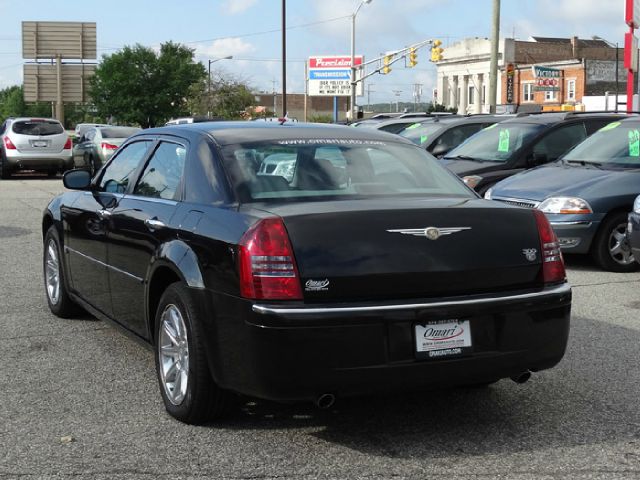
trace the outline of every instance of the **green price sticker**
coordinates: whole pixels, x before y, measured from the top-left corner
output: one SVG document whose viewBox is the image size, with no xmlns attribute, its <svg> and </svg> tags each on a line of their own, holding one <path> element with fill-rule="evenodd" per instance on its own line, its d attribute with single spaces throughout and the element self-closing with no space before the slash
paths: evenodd
<svg viewBox="0 0 640 480">
<path fill-rule="evenodd" d="M 420 143 L 422 144 L 426 143 L 428 139 L 428 135 L 422 135 L 420 138 Z"/>
<path fill-rule="evenodd" d="M 604 132 L 605 131 L 611 130 L 616 128 L 622 123 L 618 122 L 613 122 L 601 128 L 600 131 Z"/>
<path fill-rule="evenodd" d="M 499 133 L 499 137 L 498 152 L 509 152 L 510 142 L 510 133 L 508 129 L 502 129 Z"/>
<path fill-rule="evenodd" d="M 634 157 L 640 157 L 640 130 L 630 130 L 628 134 L 629 148 L 629 156 Z"/>
<path fill-rule="evenodd" d="M 407 127 L 406 126 L 406 130 L 409 130 L 417 128 L 422 124 L 419 123 L 415 123 L 411 125 Z"/>
</svg>

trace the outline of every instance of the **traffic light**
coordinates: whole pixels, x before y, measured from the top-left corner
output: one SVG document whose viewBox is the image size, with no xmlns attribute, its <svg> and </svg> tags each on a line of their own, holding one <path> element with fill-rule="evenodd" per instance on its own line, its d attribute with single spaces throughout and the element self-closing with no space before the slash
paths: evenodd
<svg viewBox="0 0 640 480">
<path fill-rule="evenodd" d="M 414 68 L 417 64 L 417 50 L 415 47 L 411 47 L 409 51 L 409 66 Z"/>
<path fill-rule="evenodd" d="M 431 61 L 433 62 L 437 62 L 442 60 L 443 59 L 442 54 L 444 50 L 445 49 L 441 48 L 442 42 L 439 40 L 435 40 L 432 42 L 431 55 Z"/>
<path fill-rule="evenodd" d="M 388 74 L 392 71 L 390 66 L 393 56 L 394 55 L 385 55 L 383 61 L 382 75 L 383 74 Z"/>
</svg>

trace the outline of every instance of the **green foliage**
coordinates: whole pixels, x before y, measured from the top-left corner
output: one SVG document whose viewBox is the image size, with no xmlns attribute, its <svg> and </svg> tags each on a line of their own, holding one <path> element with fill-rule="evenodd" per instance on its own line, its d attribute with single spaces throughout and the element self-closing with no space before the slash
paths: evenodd
<svg viewBox="0 0 640 480">
<path fill-rule="evenodd" d="M 34 117 L 51 117 L 52 113 L 50 104 L 41 103 L 35 104 L 26 104 L 24 101 L 23 87 L 16 85 L 0 90 L 0 120 L 3 121 L 9 117 L 19 117 L 23 116 Z"/>
<path fill-rule="evenodd" d="M 161 45 L 159 53 L 142 45 L 128 46 L 113 55 L 105 56 L 91 81 L 91 94 L 99 116 L 103 118 L 115 117 L 120 123 L 138 124 L 144 127 L 152 127 L 163 123 L 172 118 L 192 114 L 188 109 L 188 98 L 194 85 L 203 82 L 207 75 L 203 64 L 194 62 L 194 50 L 178 44 L 169 42 Z"/>
<path fill-rule="evenodd" d="M 251 107 L 255 105 L 255 97 L 251 91 L 251 89 L 244 81 L 228 76 L 218 76 L 212 75 L 211 84 L 206 81 L 192 86 L 190 93 L 188 104 L 191 112 L 198 115 L 209 115 L 215 118 L 221 118 L 227 120 L 234 120 L 243 119 L 250 115 L 248 111 Z"/>
<path fill-rule="evenodd" d="M 454 107 L 448 108 L 441 104 L 429 104 L 429 108 L 428 106 L 427 112 L 444 112 L 457 113 L 458 109 Z"/>
<path fill-rule="evenodd" d="M 315 115 L 310 115 L 308 119 L 309 122 L 316 123 L 332 123 L 333 119 L 332 115 L 324 114 L 317 114 Z"/>
</svg>

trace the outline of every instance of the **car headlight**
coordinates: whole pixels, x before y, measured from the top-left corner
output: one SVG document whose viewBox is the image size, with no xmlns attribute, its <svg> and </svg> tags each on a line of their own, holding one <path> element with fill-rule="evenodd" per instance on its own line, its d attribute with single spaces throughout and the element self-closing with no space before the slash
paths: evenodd
<svg viewBox="0 0 640 480">
<path fill-rule="evenodd" d="M 537 208 L 545 213 L 556 214 L 589 214 L 593 212 L 589 204 L 583 199 L 572 197 L 552 197 L 543 201 Z"/>
<path fill-rule="evenodd" d="M 636 197 L 635 202 L 634 200 L 633 210 L 635 213 L 640 214 L 640 196 Z"/>
<path fill-rule="evenodd" d="M 490 200 L 491 200 L 493 191 L 493 188 L 490 188 L 485 192 L 484 197 L 485 199 Z"/>
<path fill-rule="evenodd" d="M 466 176 L 462 178 L 465 184 L 471 188 L 474 188 L 482 181 L 483 177 L 475 175 L 471 175 L 473 176 Z"/>
</svg>

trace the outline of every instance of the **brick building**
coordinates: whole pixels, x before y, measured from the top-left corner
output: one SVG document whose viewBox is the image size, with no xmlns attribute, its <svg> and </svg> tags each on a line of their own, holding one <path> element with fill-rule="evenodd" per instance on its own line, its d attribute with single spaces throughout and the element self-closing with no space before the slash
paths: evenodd
<svg viewBox="0 0 640 480">
<path fill-rule="evenodd" d="M 584 95 L 604 95 L 606 91 L 615 92 L 616 48 L 604 40 L 597 37 L 593 39 L 533 37 L 526 41 L 507 38 L 500 40 L 498 64 L 502 76 L 498 84 L 498 103 L 511 106 L 506 109 L 560 109 L 563 104 L 579 104 Z M 437 84 L 435 101 L 451 108 L 457 108 L 460 113 L 476 113 L 489 112 L 488 95 L 491 44 L 487 38 L 470 38 L 447 46 L 444 50 L 442 61 L 437 62 Z M 562 69 L 562 84 L 555 96 L 544 92 L 535 92 L 533 88 L 533 74 L 529 77 L 533 65 Z M 626 90 L 626 78 L 623 67 L 623 49 L 618 49 L 619 93 Z M 507 69 L 514 71 L 513 84 L 507 85 Z"/>
<path fill-rule="evenodd" d="M 598 96 L 616 92 L 616 49 L 603 40 L 584 40 L 574 37 L 570 39 L 534 37 L 536 45 L 525 45 L 525 48 L 519 48 L 523 42 L 516 42 L 516 54 L 512 63 L 503 66 L 501 70 L 501 92 L 499 103 L 512 106 L 515 111 L 545 111 L 580 108 L 584 96 Z M 534 66 L 558 71 L 555 81 L 555 91 L 537 89 L 537 80 L 534 74 Z M 626 92 L 626 72 L 623 66 L 623 49 L 618 49 L 618 92 L 622 93 Z"/>
<path fill-rule="evenodd" d="M 305 100 L 306 106 L 307 120 L 311 120 L 315 116 L 333 116 L 333 97 L 307 96 L 304 94 L 291 93 L 287 95 L 287 108 L 289 117 L 296 118 L 300 121 L 305 121 Z M 274 105 L 276 115 L 281 115 L 282 109 L 282 95 L 270 93 L 255 93 L 256 105 L 270 112 L 274 112 Z M 345 120 L 349 102 L 349 97 L 338 97 L 338 106 L 339 120 Z"/>
</svg>

